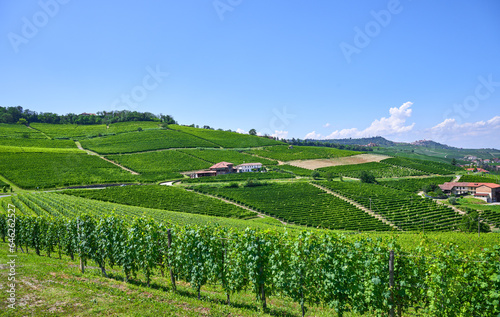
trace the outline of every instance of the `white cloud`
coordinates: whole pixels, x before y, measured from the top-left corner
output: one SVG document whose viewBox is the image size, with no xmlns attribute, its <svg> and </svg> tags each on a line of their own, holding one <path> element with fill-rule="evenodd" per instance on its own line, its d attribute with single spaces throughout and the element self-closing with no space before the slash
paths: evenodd
<svg viewBox="0 0 500 317">
<path fill-rule="evenodd" d="M 330 123 L 325 123 L 327 124 L 323 125 L 324 128 L 330 127 Z"/>
<path fill-rule="evenodd" d="M 471 147 L 475 148 L 480 147 L 497 147 L 500 145 L 498 142 L 498 135 L 500 132 L 500 116 L 496 116 L 486 121 L 479 121 L 460 124 L 454 119 L 447 119 L 426 131 L 427 137 L 436 141 L 444 143 L 448 142 L 452 145 L 460 144 L 461 147 Z"/>
<path fill-rule="evenodd" d="M 317 133 L 314 131 L 313 131 L 309 133 L 303 138 L 306 139 L 321 139 L 321 134 Z"/>
<path fill-rule="evenodd" d="M 312 138 L 313 135 L 315 139 L 327 139 L 346 138 L 350 137 L 357 138 L 375 136 L 383 135 L 384 136 L 406 133 L 410 131 L 414 128 L 415 122 L 409 125 L 405 125 L 407 119 L 411 116 L 412 112 L 411 105 L 412 107 L 412 102 L 407 102 L 399 107 L 394 107 L 389 109 L 390 116 L 374 120 L 369 127 L 361 131 L 356 128 L 337 130 L 324 137 L 314 131 L 307 134 L 305 138 Z"/>
<path fill-rule="evenodd" d="M 243 134 L 247 134 L 247 131 L 246 131 L 242 129 L 239 128 L 235 131 L 238 133 Z"/>
<path fill-rule="evenodd" d="M 287 131 L 283 131 L 283 130 L 281 131 L 275 130 L 275 133 L 271 134 L 271 136 L 285 139 L 288 137 L 289 132 Z"/>
</svg>

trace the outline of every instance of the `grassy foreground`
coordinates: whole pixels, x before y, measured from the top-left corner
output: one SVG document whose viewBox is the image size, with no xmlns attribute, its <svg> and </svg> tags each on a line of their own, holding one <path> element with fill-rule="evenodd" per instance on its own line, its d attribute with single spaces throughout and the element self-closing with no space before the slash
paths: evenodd
<svg viewBox="0 0 500 317">
<path fill-rule="evenodd" d="M 36 256 L 31 250 L 29 255 L 19 252 L 16 257 L 15 308 L 8 308 L 9 285 L 8 276 L 10 268 L 7 264 L 9 251 L 6 243 L 0 243 L 0 316 L 75 316 L 94 316 L 98 315 L 127 316 L 300 316 L 300 307 L 291 301 L 275 297 L 269 297 L 267 310 L 263 311 L 250 292 L 242 292 L 231 296 L 231 305 L 226 304 L 225 294 L 216 285 L 205 285 L 201 292 L 202 298 L 198 301 L 196 292 L 187 284 L 177 280 L 177 292 L 172 292 L 168 278 L 163 278 L 158 274 L 152 278 L 151 288 L 147 288 L 142 275 L 127 283 L 123 283 L 123 274 L 117 267 L 108 271 L 109 278 L 104 278 L 95 264 L 89 261 L 84 275 L 79 270 L 77 257 L 74 261 L 64 255 L 61 259 L 47 257 L 42 252 L 42 256 Z M 329 309 L 313 307 L 308 311 L 307 316 L 336 316 L 335 312 Z"/>
</svg>

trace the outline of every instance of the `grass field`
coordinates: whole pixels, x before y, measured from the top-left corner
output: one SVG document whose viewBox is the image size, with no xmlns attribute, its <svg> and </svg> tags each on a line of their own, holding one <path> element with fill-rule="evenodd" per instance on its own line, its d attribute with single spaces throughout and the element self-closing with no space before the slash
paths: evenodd
<svg viewBox="0 0 500 317">
<path fill-rule="evenodd" d="M 266 147 L 262 149 L 256 149 L 245 151 L 249 153 L 276 160 L 283 161 L 306 160 L 310 159 L 333 158 L 342 157 L 360 154 L 360 152 L 336 149 L 334 148 L 321 147 L 303 146 L 294 146 L 290 148 L 286 146 L 280 146 Z"/>
<path fill-rule="evenodd" d="M 234 132 L 206 129 L 195 128 L 177 125 L 169 125 L 169 129 L 177 130 L 200 138 L 214 143 L 222 147 L 229 148 L 242 148 L 263 146 L 283 144 L 282 142 L 276 141 L 268 138 L 243 134 L 241 134 Z"/>
<path fill-rule="evenodd" d="M 137 172 L 141 173 L 141 177 L 151 181 L 164 180 L 184 177 L 179 172 L 203 169 L 210 167 L 212 164 L 195 157 L 183 153 L 175 150 L 162 151 L 122 155 L 114 155 L 106 156 L 110 159 Z"/>
<path fill-rule="evenodd" d="M 102 154 L 111 154 L 132 153 L 144 151 L 149 151 L 162 149 L 177 148 L 212 147 L 217 147 L 212 143 L 191 135 L 176 131 L 170 130 L 145 130 L 147 131 L 125 133 L 109 136 L 83 140 L 81 142 L 83 147 Z"/>
</svg>

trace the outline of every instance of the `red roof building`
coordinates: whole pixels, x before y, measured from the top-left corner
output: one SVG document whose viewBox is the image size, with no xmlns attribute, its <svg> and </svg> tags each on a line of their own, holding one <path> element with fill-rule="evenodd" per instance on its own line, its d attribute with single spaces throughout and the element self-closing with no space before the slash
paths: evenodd
<svg viewBox="0 0 500 317">
<path fill-rule="evenodd" d="M 485 183 L 463 182 L 447 182 L 439 186 L 444 193 L 448 194 L 463 195 L 467 194 L 471 194 L 479 198 L 484 198 L 488 202 L 495 202 L 500 201 L 500 185 L 493 183 Z"/>
</svg>

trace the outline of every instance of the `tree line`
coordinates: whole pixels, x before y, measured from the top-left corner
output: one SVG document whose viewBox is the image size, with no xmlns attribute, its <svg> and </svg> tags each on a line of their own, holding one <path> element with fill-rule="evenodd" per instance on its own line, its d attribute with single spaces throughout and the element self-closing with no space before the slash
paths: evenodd
<svg viewBox="0 0 500 317">
<path fill-rule="evenodd" d="M 344 144 L 324 142 L 322 141 L 304 140 L 292 138 L 291 140 L 281 140 L 291 145 L 305 146 L 328 147 L 346 150 L 359 151 L 373 151 L 373 149 L 372 148 L 360 145 L 352 144 Z"/>
<path fill-rule="evenodd" d="M 137 121 L 151 121 L 162 122 L 168 124 L 175 124 L 177 123 L 172 116 L 160 114 L 158 115 L 148 112 L 143 112 L 123 110 L 115 111 L 101 111 L 94 114 L 84 113 L 80 114 L 70 113 L 62 115 L 50 112 L 38 112 L 27 109 L 23 109 L 21 106 L 13 107 L 0 107 L 0 123 L 16 123 L 25 124 L 36 123 L 65 124 L 79 124 L 83 125 L 102 124 L 107 124 L 120 122 Z"/>
</svg>

